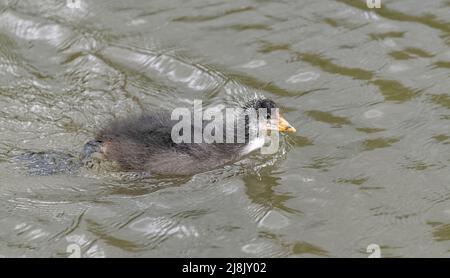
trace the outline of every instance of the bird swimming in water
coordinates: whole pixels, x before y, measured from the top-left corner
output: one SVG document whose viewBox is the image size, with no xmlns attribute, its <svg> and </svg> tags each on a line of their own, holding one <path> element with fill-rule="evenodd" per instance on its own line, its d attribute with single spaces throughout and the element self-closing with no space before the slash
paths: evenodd
<svg viewBox="0 0 450 278">
<path fill-rule="evenodd" d="M 229 128 L 223 128 L 222 136 L 227 139 L 227 132 L 232 132 L 233 142 L 184 142 L 176 143 L 173 139 L 173 129 L 178 121 L 173 119 L 168 111 L 142 115 L 142 116 L 113 121 L 97 133 L 95 139 L 86 143 L 81 155 L 83 161 L 89 160 L 93 153 L 100 154 L 101 159 L 114 162 L 120 171 L 146 172 L 152 175 L 167 175 L 176 176 L 193 174 L 213 169 L 230 162 L 235 162 L 247 154 L 263 147 L 265 140 L 272 132 L 293 132 L 297 131 L 280 114 L 275 103 L 269 99 L 258 97 L 244 104 L 237 118 L 244 119 L 244 135 L 241 141 L 238 140 L 238 128 L 236 124 Z M 203 119 L 199 124 L 193 123 L 189 125 L 190 130 L 184 130 L 180 133 L 192 134 L 199 130 L 204 131 L 208 122 Z M 248 115 L 250 110 L 256 111 L 257 121 L 251 121 Z M 253 130 L 259 131 L 256 136 L 251 136 Z"/>
</svg>

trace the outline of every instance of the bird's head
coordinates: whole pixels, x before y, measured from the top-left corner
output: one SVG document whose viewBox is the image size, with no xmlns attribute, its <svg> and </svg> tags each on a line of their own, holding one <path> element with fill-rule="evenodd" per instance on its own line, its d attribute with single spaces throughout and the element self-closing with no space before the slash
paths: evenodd
<svg viewBox="0 0 450 278">
<path fill-rule="evenodd" d="M 295 133 L 296 129 L 283 117 L 278 108 L 275 102 L 269 99 L 261 98 L 257 98 L 247 102 L 243 107 L 246 114 L 250 114 L 252 112 L 256 114 L 259 123 L 259 127 L 266 133 L 272 131 Z"/>
</svg>

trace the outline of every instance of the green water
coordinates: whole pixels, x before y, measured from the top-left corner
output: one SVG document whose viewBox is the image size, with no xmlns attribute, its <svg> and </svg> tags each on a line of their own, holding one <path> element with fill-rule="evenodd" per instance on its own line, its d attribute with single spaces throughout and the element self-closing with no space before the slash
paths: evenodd
<svg viewBox="0 0 450 278">
<path fill-rule="evenodd" d="M 450 256 L 450 2 L 409 0 L 382 1 L 382 9 L 368 9 L 364 1 L 353 0 L 217 1 L 208 0 L 172 1 L 97 1 L 78 0 L 15 1 L 1 0 L 0 5 L 0 257 L 68 257 L 67 246 L 77 244 L 83 257 L 365 257 L 368 244 L 379 244 L 382 257 Z M 99 170 L 81 169 L 78 173 L 31 177 L 14 158 L 26 151 L 54 151 L 76 155 L 95 132 L 111 119 L 157 109 L 191 105 L 193 99 L 200 99 L 209 106 L 226 104 L 233 98 L 257 91 L 277 102 L 285 116 L 298 132 L 286 139 L 280 152 L 274 156 L 251 156 L 235 164 L 190 177 L 161 179 Z"/>
</svg>

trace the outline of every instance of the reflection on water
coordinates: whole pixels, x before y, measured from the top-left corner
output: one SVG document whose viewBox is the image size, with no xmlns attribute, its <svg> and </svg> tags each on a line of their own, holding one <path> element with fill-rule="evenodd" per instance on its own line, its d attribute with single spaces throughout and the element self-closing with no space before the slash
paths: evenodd
<svg viewBox="0 0 450 278">
<path fill-rule="evenodd" d="M 448 1 L 382 1 L 382 9 L 368 9 L 364 0 L 314 1 L 182 1 L 132 1 L 6 1 L 0 1 L 0 230 L 0 256 L 67 257 L 71 246 L 78 246 L 82 257 L 143 256 L 309 257 L 367 257 L 366 248 L 371 243 L 380 245 L 382 256 L 402 257 L 421 256 L 447 256 L 450 249 L 449 223 L 450 107 L 450 29 Z M 257 91 L 277 102 L 299 132 L 284 139 L 283 148 L 273 157 L 254 155 L 235 164 L 191 177 L 158 179 L 137 173 L 113 173 L 104 168 L 78 168 L 70 158 L 76 158 L 84 143 L 110 119 L 157 109 L 191 105 L 194 98 L 202 99 L 204 105 L 232 105 Z M 20 165 L 21 157 L 38 164 L 37 156 L 44 156 L 47 164 L 58 166 L 50 176 L 31 175 Z"/>
</svg>

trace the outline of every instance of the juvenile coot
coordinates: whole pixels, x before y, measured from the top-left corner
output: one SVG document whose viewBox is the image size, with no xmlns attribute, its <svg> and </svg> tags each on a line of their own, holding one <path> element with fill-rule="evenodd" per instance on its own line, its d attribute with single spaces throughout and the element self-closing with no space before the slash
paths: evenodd
<svg viewBox="0 0 450 278">
<path fill-rule="evenodd" d="M 244 104 L 237 118 L 244 119 L 244 141 L 237 139 L 238 130 L 237 125 L 232 126 L 234 142 L 212 143 L 201 142 L 197 143 L 186 142 L 176 143 L 172 139 L 172 128 L 180 121 L 171 119 L 171 112 L 158 112 L 137 117 L 114 121 L 98 132 L 95 139 L 86 143 L 82 153 L 82 158 L 86 159 L 94 153 L 100 153 L 100 156 L 109 161 L 115 162 L 121 171 L 143 171 L 155 175 L 187 175 L 209 170 L 230 162 L 236 161 L 245 155 L 262 147 L 265 139 L 272 131 L 291 132 L 296 131 L 278 112 L 276 104 L 271 100 L 259 97 Z M 203 120 L 199 127 L 193 122 L 190 126 L 193 135 L 198 130 L 203 131 L 208 122 Z M 249 120 L 248 111 L 256 111 L 257 122 Z M 251 131 L 257 129 L 262 131 L 258 136 L 251 136 Z M 226 132 L 231 130 L 223 127 L 223 137 L 226 138 Z M 263 114 L 259 111 L 268 111 Z"/>
</svg>

